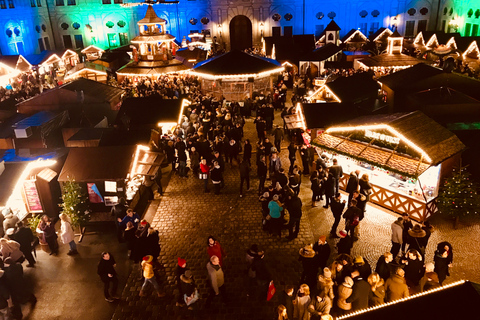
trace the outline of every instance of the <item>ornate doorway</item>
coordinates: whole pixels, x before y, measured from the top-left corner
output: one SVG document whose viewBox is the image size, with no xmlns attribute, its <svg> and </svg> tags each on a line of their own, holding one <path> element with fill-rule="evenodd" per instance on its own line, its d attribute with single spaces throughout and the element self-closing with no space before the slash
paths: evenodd
<svg viewBox="0 0 480 320">
<path fill-rule="evenodd" d="M 230 36 L 230 44 L 231 50 L 241 50 L 253 47 L 252 46 L 252 24 L 249 18 L 243 15 L 239 15 L 234 17 L 231 21 L 229 26 Z"/>
</svg>

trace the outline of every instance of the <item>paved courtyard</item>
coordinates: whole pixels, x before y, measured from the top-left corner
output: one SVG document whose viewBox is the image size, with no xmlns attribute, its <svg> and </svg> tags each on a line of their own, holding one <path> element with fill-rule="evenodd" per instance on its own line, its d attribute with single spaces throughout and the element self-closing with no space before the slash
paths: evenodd
<svg viewBox="0 0 480 320">
<path fill-rule="evenodd" d="M 239 167 L 226 165 L 225 178 L 226 185 L 221 194 L 203 193 L 203 182 L 191 175 L 185 180 L 173 174 L 153 218 L 152 226 L 159 230 L 162 250 L 159 259 L 163 267 L 160 281 L 167 294 L 164 299 L 153 296 L 139 297 L 141 283 L 139 266 L 134 267 L 112 319 L 181 319 L 189 316 L 186 311 L 175 306 L 175 270 L 178 256 L 186 259 L 200 291 L 201 299 L 198 303 L 200 310 L 197 315 L 199 319 L 270 319 L 277 304 L 275 296 L 270 302 L 258 302 L 247 297 L 245 265 L 245 251 L 254 242 L 266 251 L 265 259 L 271 271 L 278 291 L 286 284 L 299 285 L 301 269 L 297 251 L 307 243 L 311 243 L 321 235 L 327 234 L 334 220 L 330 211 L 319 206 L 312 209 L 310 200 L 311 196 L 309 179 L 304 176 L 300 195 L 303 202 L 303 214 L 299 237 L 293 241 L 275 238 L 262 231 L 260 205 L 256 191 L 247 192 L 243 198 L 239 198 Z M 441 217 L 431 219 L 434 229 L 427 248 L 427 262 L 433 260 L 434 248 L 439 241 L 450 241 L 454 249 L 454 266 L 446 283 L 462 279 L 480 282 L 478 261 L 480 255 L 476 246 L 480 238 L 480 225 L 473 223 L 463 223 L 454 231 L 452 222 Z M 396 219 L 396 215 L 379 207 L 368 205 L 365 218 L 361 224 L 361 236 L 352 249 L 352 255 L 362 255 L 374 266 L 379 256 L 390 249 L 390 224 Z M 208 292 L 206 265 L 208 261 L 205 241 L 209 235 L 215 235 L 227 253 L 224 269 L 229 302 L 225 306 L 218 301 L 207 311 L 202 308 Z M 255 142 L 254 126 L 251 119 L 246 124 L 246 137 Z M 331 261 L 336 252 L 335 243 L 339 240 L 327 239 L 332 248 Z M 281 154 L 284 167 L 288 166 L 287 151 L 283 150 Z M 252 178 L 252 191 L 258 188 L 258 179 Z M 251 176 L 256 176 L 256 169 L 254 165 Z M 338 229 L 343 228 L 343 220 Z M 289 233 L 283 230 L 284 237 Z"/>
</svg>

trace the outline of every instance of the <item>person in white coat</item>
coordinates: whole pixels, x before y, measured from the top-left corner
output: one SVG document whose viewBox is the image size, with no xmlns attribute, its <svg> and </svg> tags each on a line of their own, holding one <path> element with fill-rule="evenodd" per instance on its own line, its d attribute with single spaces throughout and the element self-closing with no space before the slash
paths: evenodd
<svg viewBox="0 0 480 320">
<path fill-rule="evenodd" d="M 71 221 L 67 214 L 63 213 L 61 215 L 60 213 L 61 225 L 61 238 L 63 243 L 65 244 L 69 244 L 70 248 L 69 252 L 66 254 L 70 255 L 73 255 L 78 253 L 76 245 L 74 238 L 75 236 L 72 225 L 71 226 Z"/>
</svg>

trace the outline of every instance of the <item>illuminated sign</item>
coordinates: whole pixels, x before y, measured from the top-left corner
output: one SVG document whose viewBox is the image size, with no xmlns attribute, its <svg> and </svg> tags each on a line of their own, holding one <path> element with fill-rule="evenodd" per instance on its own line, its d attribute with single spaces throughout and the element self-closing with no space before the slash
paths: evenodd
<svg viewBox="0 0 480 320">
<path fill-rule="evenodd" d="M 399 144 L 400 140 L 400 138 L 387 135 L 372 131 L 368 130 L 365 130 L 365 137 L 383 141 L 394 144 Z"/>
</svg>

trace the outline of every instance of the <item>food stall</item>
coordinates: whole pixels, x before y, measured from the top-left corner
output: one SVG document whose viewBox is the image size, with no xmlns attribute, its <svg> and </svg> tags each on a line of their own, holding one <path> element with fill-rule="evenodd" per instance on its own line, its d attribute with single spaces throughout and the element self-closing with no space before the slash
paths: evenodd
<svg viewBox="0 0 480 320">
<path fill-rule="evenodd" d="M 158 170 L 165 155 L 159 153 L 150 151 L 148 147 L 140 145 L 134 146 L 120 146 L 73 148 L 70 150 L 58 180 L 61 184 L 72 178 L 77 182 L 88 195 L 90 209 L 94 212 L 109 212 L 111 207 L 117 203 L 120 197 L 125 198 L 131 207 L 141 213 L 143 209 L 138 207 L 140 201 L 145 191 L 141 187 L 145 176 L 154 176 Z"/>
<path fill-rule="evenodd" d="M 372 186 L 370 201 L 398 213 L 407 213 L 415 220 L 424 221 L 437 211 L 436 201 L 440 180 L 450 173 L 453 167 L 459 162 L 461 152 L 466 148 L 462 142 L 452 133 L 419 111 L 408 113 L 400 113 L 385 115 L 376 115 L 361 117 L 330 127 L 313 139 L 312 144 L 317 147 L 317 154 L 326 153 L 329 158 L 335 157 L 343 168 L 344 175 L 341 179 L 340 184 L 341 188 L 345 189 L 350 173 L 360 169 L 360 177 L 366 173 Z"/>
</svg>

